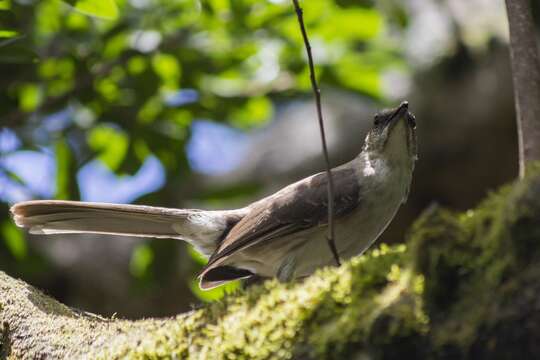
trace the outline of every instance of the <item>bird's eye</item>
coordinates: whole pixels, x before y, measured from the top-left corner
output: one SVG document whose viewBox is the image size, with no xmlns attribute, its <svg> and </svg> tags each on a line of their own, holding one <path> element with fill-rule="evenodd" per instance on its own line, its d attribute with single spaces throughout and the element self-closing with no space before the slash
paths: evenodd
<svg viewBox="0 0 540 360">
<path fill-rule="evenodd" d="M 381 117 L 378 115 L 376 115 L 374 119 L 374 125 L 377 126 L 381 123 Z"/>
</svg>

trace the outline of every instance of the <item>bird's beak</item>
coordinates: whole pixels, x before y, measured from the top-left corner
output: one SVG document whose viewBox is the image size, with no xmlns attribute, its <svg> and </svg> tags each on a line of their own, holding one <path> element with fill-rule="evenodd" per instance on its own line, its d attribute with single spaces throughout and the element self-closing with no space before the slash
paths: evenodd
<svg viewBox="0 0 540 360">
<path fill-rule="evenodd" d="M 408 112 L 408 108 L 409 104 L 408 101 L 403 101 L 396 109 L 394 115 L 391 117 L 398 119 L 405 116 Z"/>
<path fill-rule="evenodd" d="M 407 101 L 403 101 L 399 106 L 391 111 L 389 117 L 388 115 L 385 121 L 385 127 L 392 127 L 396 124 L 398 120 L 405 117 L 409 114 L 408 109 L 408 103 Z"/>
</svg>

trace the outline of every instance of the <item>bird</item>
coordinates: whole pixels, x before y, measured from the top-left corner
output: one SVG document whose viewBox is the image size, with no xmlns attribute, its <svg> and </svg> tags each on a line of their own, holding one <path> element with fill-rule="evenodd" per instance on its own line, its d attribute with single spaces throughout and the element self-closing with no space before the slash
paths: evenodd
<svg viewBox="0 0 540 360">
<path fill-rule="evenodd" d="M 221 210 L 179 209 L 149 206 L 54 200 L 34 200 L 17 203 L 10 208 L 15 225 L 28 229 L 31 234 L 62 234 L 85 233 L 179 239 L 188 242 L 209 260 L 198 276 L 200 289 L 208 290 L 234 280 L 254 277 L 271 278 L 275 277 L 284 282 L 307 277 L 319 268 L 335 264 L 335 254 L 331 252 L 327 241 L 328 219 L 328 172 L 320 172 L 291 184 L 272 194 L 239 209 Z M 373 244 L 386 228 L 408 196 L 417 154 L 416 119 L 410 111 L 408 102 L 404 101 L 398 107 L 381 111 L 375 115 L 373 125 L 365 138 L 361 152 L 351 161 L 331 169 L 334 186 L 334 206 L 335 246 L 339 258 L 347 259 L 361 254 Z"/>
</svg>

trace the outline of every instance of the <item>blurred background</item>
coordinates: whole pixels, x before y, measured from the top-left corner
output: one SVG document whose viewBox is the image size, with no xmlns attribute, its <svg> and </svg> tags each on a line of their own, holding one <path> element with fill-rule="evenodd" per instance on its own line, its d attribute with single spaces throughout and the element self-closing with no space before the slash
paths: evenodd
<svg viewBox="0 0 540 360">
<path fill-rule="evenodd" d="M 0 270 L 33 284 L 68 305 L 96 313 L 129 318 L 172 315 L 221 297 L 223 289 L 203 294 L 197 290 L 195 276 L 205 262 L 183 243 L 172 240 L 157 240 L 91 235 L 31 236 L 16 228 L 9 217 L 8 207 L 17 201 L 50 198 L 212 209 L 240 207 L 291 182 L 324 169 L 304 50 L 292 5 L 286 0 L 0 0 Z M 517 153 L 504 0 L 308 0 L 303 5 L 321 84 L 331 158 L 334 165 L 350 160 L 359 152 L 375 111 L 407 99 L 418 120 L 419 156 L 409 200 L 380 240 L 393 243 L 405 241 L 408 227 L 422 210 L 434 202 L 459 210 L 470 208 L 493 189 L 517 176 Z"/>
</svg>

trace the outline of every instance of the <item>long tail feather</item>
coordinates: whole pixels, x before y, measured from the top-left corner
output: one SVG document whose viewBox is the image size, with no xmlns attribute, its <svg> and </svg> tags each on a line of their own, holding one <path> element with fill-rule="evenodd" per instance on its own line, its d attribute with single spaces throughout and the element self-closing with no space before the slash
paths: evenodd
<svg viewBox="0 0 540 360">
<path fill-rule="evenodd" d="M 14 220 L 17 225 L 29 229 L 30 233 L 39 234 L 80 233 L 91 233 L 166 238 L 175 238 L 185 240 L 193 244 L 204 254 L 209 254 L 214 251 L 216 245 L 223 233 L 238 221 L 242 216 L 242 210 L 220 211 L 207 211 L 192 209 L 174 209 L 148 206 L 65 201 L 43 200 L 45 201 L 29 201 L 16 204 L 11 209 Z"/>
</svg>

